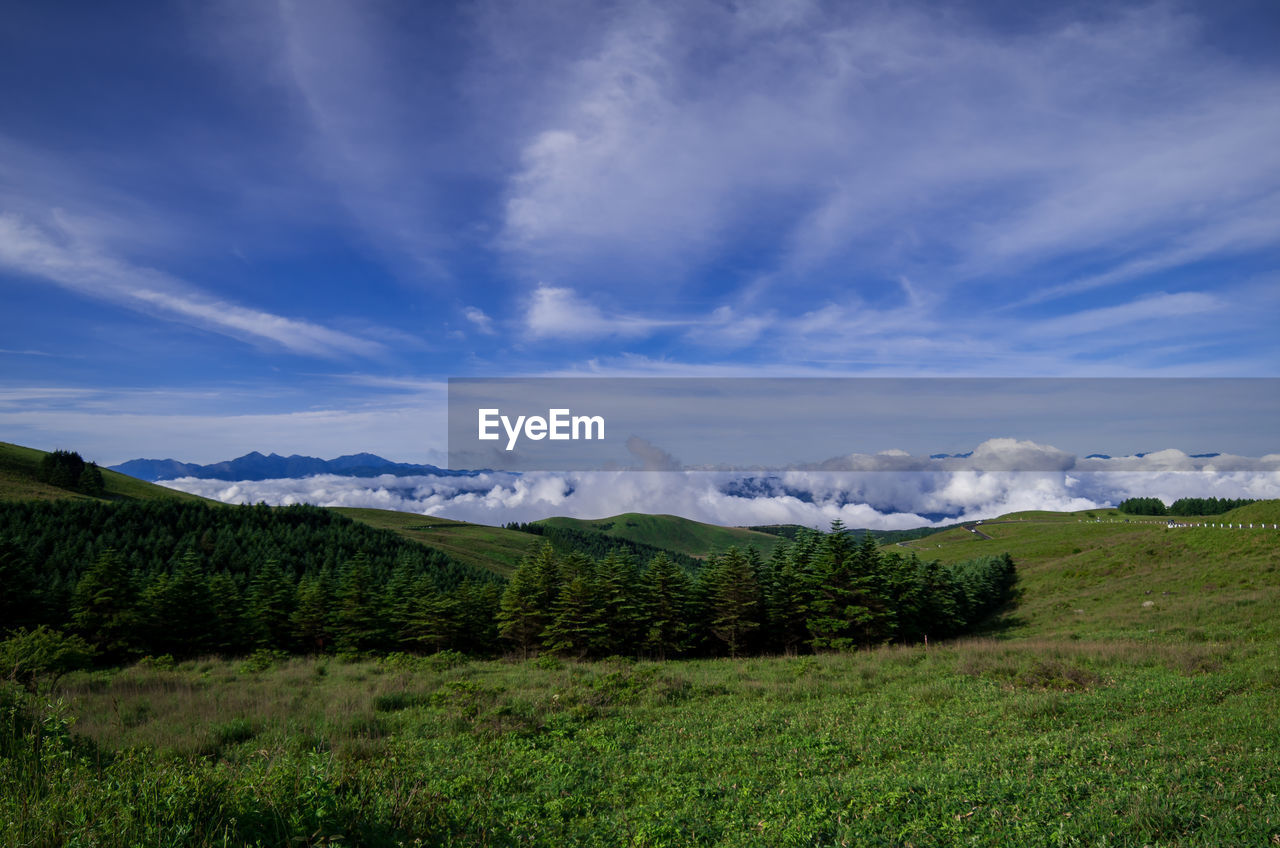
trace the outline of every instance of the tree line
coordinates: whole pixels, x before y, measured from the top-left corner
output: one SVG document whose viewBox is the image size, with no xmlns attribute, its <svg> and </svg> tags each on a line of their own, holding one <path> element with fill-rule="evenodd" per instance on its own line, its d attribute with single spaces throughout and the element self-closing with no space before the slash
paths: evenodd
<svg viewBox="0 0 1280 848">
<path fill-rule="evenodd" d="M 1162 499 L 1155 497 L 1134 497 L 1122 501 L 1117 508 L 1120 512 L 1127 514 L 1150 516 L 1178 516 L 1176 517 L 1219 515 L 1240 507 L 1257 502 L 1257 499 L 1197 498 L 1181 498 L 1166 506 Z"/>
<path fill-rule="evenodd" d="M 58 501 L 0 504 L 0 634 L 43 626 L 83 636 L 104 661 L 120 661 L 144 655 L 240 654 L 259 648 L 289 651 L 454 650 L 491 653 L 498 645 L 494 621 L 503 580 L 495 574 L 451 560 L 448 556 L 318 507 L 219 506 L 175 501 L 124 503 Z"/>
<path fill-rule="evenodd" d="M 1017 571 L 1009 555 L 986 557 L 950 566 L 882 550 L 870 535 L 854 542 L 837 520 L 828 535 L 806 530 L 764 559 L 753 549 L 732 548 L 709 558 L 697 576 L 691 576 L 661 552 L 640 569 L 634 557 L 616 551 L 596 560 L 576 552 L 561 556 L 550 543 L 522 561 L 506 585 L 498 615 L 501 637 L 522 657 L 544 652 L 582 658 L 621 654 L 663 658 L 692 655 L 788 653 L 844 649 L 953 636 L 969 631 L 1015 599 Z"/>
<path fill-rule="evenodd" d="M 86 463 L 77 452 L 65 450 L 56 450 L 43 456 L 37 468 L 36 476 L 39 481 L 58 487 L 101 498 L 105 493 L 105 487 L 99 467 L 93 462 Z"/>
<path fill-rule="evenodd" d="M 752 548 L 719 552 L 692 573 L 663 551 L 643 561 L 624 545 L 597 556 L 548 544 L 524 559 L 508 581 L 397 536 L 317 507 L 218 506 L 174 500 L 123 504 L 60 501 L 0 504 L 0 640 L 41 630 L 82 639 L 102 663 L 124 662 L 144 656 L 237 655 L 260 649 L 305 653 L 453 650 L 475 655 L 552 653 L 581 658 L 618 654 L 656 658 L 821 651 L 952 636 L 970 630 L 1014 598 L 1017 571 L 1007 555 L 947 566 L 881 550 L 871 536 L 857 542 L 837 523 L 829 535 L 806 530 L 765 560 Z"/>
</svg>

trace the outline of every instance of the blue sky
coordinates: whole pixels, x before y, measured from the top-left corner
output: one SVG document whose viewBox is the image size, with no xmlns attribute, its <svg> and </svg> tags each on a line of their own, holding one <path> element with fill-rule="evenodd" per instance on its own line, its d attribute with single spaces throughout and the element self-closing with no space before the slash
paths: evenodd
<svg viewBox="0 0 1280 848">
<path fill-rule="evenodd" d="M 257 3 L 6 4 L 0 44 L 0 438 L 41 448 L 74 447 L 106 464 L 141 456 L 210 462 L 256 450 L 329 456 L 367 450 L 408 462 L 444 459 L 444 382 L 449 376 L 650 375 L 1276 376 L 1280 354 L 1280 11 L 1272 4 L 876 4 L 796 2 Z"/>
</svg>

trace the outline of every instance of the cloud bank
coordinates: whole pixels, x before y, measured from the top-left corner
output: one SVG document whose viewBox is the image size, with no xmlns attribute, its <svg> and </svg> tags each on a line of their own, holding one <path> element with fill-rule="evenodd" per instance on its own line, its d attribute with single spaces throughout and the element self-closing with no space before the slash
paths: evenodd
<svg viewBox="0 0 1280 848">
<path fill-rule="evenodd" d="M 988 518 L 1012 511 L 1035 510 L 1075 511 L 1108 506 L 1132 496 L 1155 496 L 1170 502 L 1181 497 L 1280 498 L 1280 454 L 1257 459 L 1238 457 L 1189 457 L 1178 451 L 1162 451 L 1143 456 L 1087 460 L 1087 469 L 1033 472 L 912 470 L 892 471 L 791 471 L 768 475 L 714 472 L 581 472 L 479 473 L 470 477 L 404 477 L 350 478 L 325 475 L 299 479 L 228 482 L 185 478 L 162 484 L 227 503 L 311 504 L 389 509 L 495 525 L 558 516 L 598 518 L 630 511 L 673 514 L 710 523 L 733 526 L 790 523 L 824 528 L 837 518 L 853 528 L 900 529 Z"/>
</svg>

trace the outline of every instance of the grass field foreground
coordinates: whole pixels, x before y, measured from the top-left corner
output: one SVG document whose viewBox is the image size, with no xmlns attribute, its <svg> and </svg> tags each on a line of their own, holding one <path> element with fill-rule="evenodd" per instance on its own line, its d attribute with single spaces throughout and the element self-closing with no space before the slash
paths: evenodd
<svg viewBox="0 0 1280 848">
<path fill-rule="evenodd" d="M 1280 652 L 1268 645 L 971 640 L 958 644 L 793 658 L 646 663 L 472 662 L 450 656 L 348 663 L 325 659 L 293 659 L 274 664 L 212 661 L 76 675 L 65 686 L 65 713 L 88 744 L 46 739 L 39 764 L 4 780 L 27 788 L 0 801 L 0 833 L 6 844 L 56 844 L 67 835 L 94 845 L 352 844 L 550 845 L 1264 845 L 1278 835 Z"/>
<path fill-rule="evenodd" d="M 1165 520 L 1133 520 L 1100 510 L 1081 514 L 1022 513 L 977 525 L 988 540 L 962 527 L 888 549 L 951 562 L 1008 550 L 1019 564 L 1023 602 L 979 639 L 814 656 L 663 662 L 474 661 L 456 654 L 349 661 L 264 655 L 238 660 L 157 661 L 67 676 L 55 697 L 39 699 L 33 724 L 0 702 L 11 742 L 0 761 L 0 845 L 150 845 L 762 846 L 961 845 L 1218 846 L 1280 845 L 1280 530 L 1168 526 Z M 1274 504 L 1246 506 L 1258 524 Z"/>
</svg>

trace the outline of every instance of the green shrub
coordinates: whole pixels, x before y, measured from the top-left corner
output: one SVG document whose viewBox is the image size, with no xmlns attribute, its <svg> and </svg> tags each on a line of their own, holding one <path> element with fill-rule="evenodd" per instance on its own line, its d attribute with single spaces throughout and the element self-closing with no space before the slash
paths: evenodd
<svg viewBox="0 0 1280 848">
<path fill-rule="evenodd" d="M 32 630 L 20 629 L 0 643 L 0 674 L 5 679 L 15 682 L 31 693 L 36 693 L 43 682 L 46 689 L 52 689 L 60 677 L 68 672 L 88 665 L 95 652 L 80 636 L 65 634 L 42 625 Z"/>
</svg>

